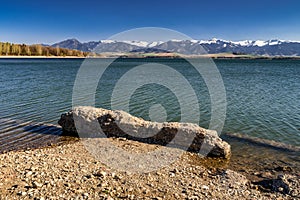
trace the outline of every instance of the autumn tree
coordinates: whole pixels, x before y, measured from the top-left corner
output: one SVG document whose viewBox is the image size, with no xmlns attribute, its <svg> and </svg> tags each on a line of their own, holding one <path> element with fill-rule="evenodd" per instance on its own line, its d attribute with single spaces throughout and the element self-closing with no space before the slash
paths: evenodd
<svg viewBox="0 0 300 200">
<path fill-rule="evenodd" d="M 87 52 L 83 52 L 78 50 L 74 50 L 63 48 L 58 47 L 60 46 L 55 47 L 47 46 L 43 46 L 39 44 L 34 45 L 16 44 L 5 42 L 7 43 L 0 42 L 0 55 L 11 55 L 20 56 L 18 55 L 27 56 L 35 55 L 38 56 L 78 56 L 82 57 L 83 56 L 87 56 L 88 54 Z"/>
<path fill-rule="evenodd" d="M 20 45 L 16 44 L 11 44 L 11 54 L 14 55 L 20 55 L 21 51 L 21 49 Z"/>
<path fill-rule="evenodd" d="M 60 55 L 60 50 L 59 46 L 56 46 L 56 53 L 55 51 L 57 57 L 58 56 Z"/>
<path fill-rule="evenodd" d="M 29 56 L 31 56 L 31 51 L 29 46 L 25 46 L 25 54 Z"/>
<path fill-rule="evenodd" d="M 10 49 L 9 45 L 10 47 L 9 43 L 3 43 L 2 51 L 2 55 L 9 55 L 9 50 Z"/>
<path fill-rule="evenodd" d="M 0 55 L 2 55 L 2 43 L 0 41 Z"/>
<path fill-rule="evenodd" d="M 35 55 L 40 56 L 43 54 L 42 47 L 41 45 L 33 45 L 33 52 L 31 52 Z"/>
</svg>

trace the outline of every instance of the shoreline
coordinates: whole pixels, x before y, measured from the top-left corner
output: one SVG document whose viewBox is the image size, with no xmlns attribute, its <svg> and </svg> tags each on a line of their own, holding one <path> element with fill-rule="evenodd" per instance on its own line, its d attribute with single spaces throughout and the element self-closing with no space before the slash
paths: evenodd
<svg viewBox="0 0 300 200">
<path fill-rule="evenodd" d="M 26 59 L 24 58 L 28 59 L 26 58 L 32 59 L 30 58 L 35 59 L 61 59 L 66 58 L 79 59 L 86 58 L 86 57 L 70 56 L 0 56 L 0 59 L 24 59 L 22 58 Z"/>
<path fill-rule="evenodd" d="M 177 56 L 172 55 L 168 56 L 160 55 L 154 55 L 148 56 L 138 55 L 134 55 L 124 56 L 124 54 L 116 55 L 111 54 L 113 55 L 104 55 L 96 57 L 87 57 L 81 56 L 83 57 L 73 56 L 0 56 L 0 59 L 83 59 L 87 58 L 98 59 L 114 59 L 118 58 L 123 59 L 150 59 L 155 58 L 160 59 L 158 58 L 167 59 L 176 59 L 180 58 L 193 59 L 209 58 L 217 60 L 300 60 L 299 56 L 292 57 L 286 56 L 262 56 L 242 55 L 220 54 L 213 54 L 201 55 L 197 56 L 193 55 L 189 56 L 190 55 L 175 55 Z"/>
<path fill-rule="evenodd" d="M 221 163 L 225 160 L 213 159 L 201 159 L 195 154 L 186 151 L 179 160 L 169 166 L 166 166 L 158 170 L 143 174 L 137 174 L 128 172 L 124 172 L 113 169 L 97 160 L 86 150 L 82 143 L 79 140 L 57 145 L 34 149 L 30 149 L 18 151 L 11 151 L 6 153 L 0 154 L 1 165 L 0 179 L 3 180 L 0 184 L 0 196 L 16 198 L 19 197 L 26 198 L 74 198 L 80 196 L 85 199 L 126 198 L 170 199 L 175 198 L 199 199 L 206 198 L 231 199 L 236 199 L 240 198 L 247 199 L 253 198 L 258 199 L 280 198 L 287 199 L 300 197 L 300 192 L 299 177 L 292 176 L 289 171 L 285 171 L 271 178 L 268 172 L 254 172 L 261 173 L 261 179 L 256 181 L 251 180 L 246 175 L 253 171 L 236 171 L 235 165 L 228 167 L 228 163 Z M 142 143 L 121 138 L 105 138 L 128 151 L 138 152 L 153 149 L 157 145 Z M 280 175 L 286 177 L 296 182 L 291 183 L 291 190 L 294 193 L 287 194 L 281 188 L 276 191 L 266 190 L 259 185 L 259 181 L 276 181 Z M 238 159 L 233 162 L 240 162 Z"/>
</svg>

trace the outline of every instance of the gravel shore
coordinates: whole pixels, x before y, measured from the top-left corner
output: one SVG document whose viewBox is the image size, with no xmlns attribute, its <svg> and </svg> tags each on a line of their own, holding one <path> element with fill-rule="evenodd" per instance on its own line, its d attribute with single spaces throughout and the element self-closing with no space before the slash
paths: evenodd
<svg viewBox="0 0 300 200">
<path fill-rule="evenodd" d="M 72 143 L 51 147 L 14 152 L 12 151 L 0 155 L 0 181 L 0 199 L 300 199 L 300 191 L 299 177 L 286 174 L 280 175 L 277 179 L 271 180 L 267 180 L 261 183 L 266 185 L 270 184 L 270 191 L 266 190 L 261 190 L 261 186 L 253 184 L 244 175 L 228 169 L 207 168 L 194 161 L 195 155 L 187 152 L 182 155 L 180 159 L 170 165 L 153 172 L 137 174 L 138 173 L 121 172 L 104 165 L 100 161 L 95 159 L 85 148 L 81 142 L 77 141 Z M 136 151 L 136 147 L 153 149 L 155 145 L 146 144 L 119 138 L 105 138 L 105 140 L 111 140 L 128 150 Z"/>
</svg>

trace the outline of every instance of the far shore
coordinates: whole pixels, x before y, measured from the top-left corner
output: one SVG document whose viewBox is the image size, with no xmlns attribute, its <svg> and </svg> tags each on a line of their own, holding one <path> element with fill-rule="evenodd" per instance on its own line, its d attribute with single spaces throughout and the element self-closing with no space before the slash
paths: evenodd
<svg viewBox="0 0 300 200">
<path fill-rule="evenodd" d="M 237 55 L 229 53 L 210 54 L 198 55 L 186 55 L 171 53 L 162 53 L 148 54 L 150 53 L 144 54 L 135 54 L 127 53 L 129 54 L 117 53 L 103 53 L 103 54 L 96 56 L 87 57 L 83 56 L 15 56 L 11 55 L 5 56 L 0 56 L 0 59 L 28 59 L 26 58 L 33 59 L 75 59 L 96 58 L 102 59 L 109 58 L 124 58 L 122 59 L 131 58 L 142 58 L 140 59 L 147 58 L 168 58 L 172 59 L 181 58 L 191 59 L 198 58 L 202 58 L 223 59 L 238 59 L 253 60 L 257 59 L 276 60 L 299 60 L 300 56 L 267 56 L 245 55 Z"/>
<path fill-rule="evenodd" d="M 44 58 L 48 59 L 46 58 L 55 58 L 59 59 L 64 58 L 84 58 L 86 57 L 71 56 L 2 56 L 4 55 L 0 56 L 0 59 L 5 59 L 9 58 L 7 59 L 14 58 L 21 58 L 19 59 L 28 58 L 36 58 L 40 59 Z"/>
</svg>

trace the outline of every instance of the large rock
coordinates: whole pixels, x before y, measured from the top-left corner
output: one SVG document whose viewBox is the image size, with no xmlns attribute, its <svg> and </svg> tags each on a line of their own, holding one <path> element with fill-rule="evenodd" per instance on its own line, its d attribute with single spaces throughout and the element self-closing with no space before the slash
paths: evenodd
<svg viewBox="0 0 300 200">
<path fill-rule="evenodd" d="M 64 132 L 82 137 L 123 137 L 134 140 L 144 142 L 170 146 L 204 154 L 210 157 L 214 157 L 229 158 L 231 153 L 229 144 L 223 141 L 218 135 L 216 131 L 209 130 L 202 128 L 195 124 L 189 123 L 167 122 L 162 123 L 146 121 L 140 118 L 135 117 L 123 111 L 113 111 L 100 108 L 86 107 L 82 106 L 73 108 L 72 110 L 62 115 L 58 123 L 61 125 Z"/>
<path fill-rule="evenodd" d="M 283 174 L 285 175 L 281 174 L 275 179 L 266 179 L 258 182 L 254 182 L 254 184 L 259 185 L 263 188 L 260 188 L 264 191 L 269 192 L 279 192 L 285 194 L 287 194 L 296 199 L 300 199 L 300 177 L 299 175 Z"/>
</svg>

